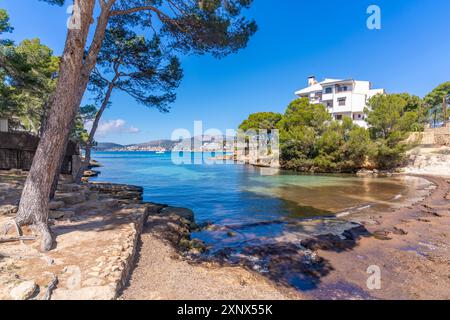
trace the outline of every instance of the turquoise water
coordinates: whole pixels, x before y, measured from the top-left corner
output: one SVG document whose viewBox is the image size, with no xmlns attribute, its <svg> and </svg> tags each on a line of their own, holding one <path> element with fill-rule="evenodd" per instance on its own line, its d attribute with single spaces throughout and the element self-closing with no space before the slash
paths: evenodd
<svg viewBox="0 0 450 320">
<path fill-rule="evenodd" d="M 360 178 L 353 176 L 322 176 L 302 175 L 289 172 L 278 172 L 242 165 L 175 165 L 171 160 L 171 153 L 157 154 L 150 152 L 97 152 L 92 156 L 103 164 L 100 176 L 95 180 L 138 185 L 144 187 L 144 200 L 173 206 L 191 208 L 194 212 L 198 223 L 212 223 L 217 227 L 193 235 L 209 244 L 211 254 L 227 252 L 227 259 L 234 255 L 242 256 L 242 249 L 253 248 L 271 243 L 296 244 L 309 235 L 334 232 L 351 219 L 402 204 L 416 194 L 417 190 L 424 187 L 423 180 L 416 178 Z M 310 288 L 303 281 L 299 288 Z M 198 158 L 203 154 L 194 154 Z M 290 283 L 300 283 L 296 280 Z"/>
</svg>

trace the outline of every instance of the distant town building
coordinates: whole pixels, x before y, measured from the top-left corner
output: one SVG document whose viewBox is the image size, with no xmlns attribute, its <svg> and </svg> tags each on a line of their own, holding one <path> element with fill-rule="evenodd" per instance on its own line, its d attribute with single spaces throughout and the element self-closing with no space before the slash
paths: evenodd
<svg viewBox="0 0 450 320">
<path fill-rule="evenodd" d="M 325 105 L 335 120 L 341 120 L 346 116 L 350 117 L 356 124 L 362 127 L 367 127 L 364 110 L 367 105 L 368 100 L 375 95 L 385 93 L 385 89 L 372 89 L 372 84 L 368 81 L 359 81 L 351 79 L 344 80 L 338 79 L 326 79 L 319 83 L 314 76 L 308 77 L 308 87 L 294 93 L 300 97 L 308 97 L 311 103 L 321 104 Z"/>
</svg>

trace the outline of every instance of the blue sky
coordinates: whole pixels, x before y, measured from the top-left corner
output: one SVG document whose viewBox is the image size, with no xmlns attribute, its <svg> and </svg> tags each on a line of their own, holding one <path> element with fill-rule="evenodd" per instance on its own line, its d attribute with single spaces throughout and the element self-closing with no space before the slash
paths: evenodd
<svg viewBox="0 0 450 320">
<path fill-rule="evenodd" d="M 207 56 L 187 56 L 181 58 L 185 75 L 182 85 L 177 91 L 178 97 L 169 114 L 162 114 L 139 105 L 126 95 L 118 93 L 113 94 L 113 105 L 104 115 L 103 130 L 97 138 L 101 141 L 111 141 L 126 144 L 170 137 L 173 130 L 183 127 L 193 132 L 193 121 L 202 120 L 205 128 L 215 128 L 223 130 L 235 128 L 251 113 L 261 111 L 272 111 L 283 112 L 289 102 L 295 98 L 293 92 L 305 86 L 307 76 L 315 75 L 319 78 L 352 78 L 372 81 L 374 87 L 384 88 L 389 92 L 407 92 L 422 96 L 439 84 L 450 79 L 450 18 L 450 0 L 350 0 L 346 1 L 332 0 L 312 1 L 300 0 L 256 0 L 246 16 L 255 18 L 259 26 L 259 31 L 251 40 L 247 48 L 236 54 L 220 60 Z M 67 19 L 66 7 L 55 7 L 36 0 L 0 0 L 0 7 L 8 10 L 16 31 L 9 37 L 18 42 L 27 38 L 38 37 L 58 54 L 62 53 L 66 32 L 65 24 Z M 382 13 L 382 30 L 369 30 L 366 26 L 366 8 L 373 3 L 381 7 Z"/>
</svg>

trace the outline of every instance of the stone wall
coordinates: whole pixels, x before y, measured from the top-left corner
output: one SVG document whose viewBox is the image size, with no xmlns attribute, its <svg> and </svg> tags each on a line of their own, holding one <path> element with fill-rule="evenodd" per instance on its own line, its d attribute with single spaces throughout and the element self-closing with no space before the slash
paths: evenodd
<svg viewBox="0 0 450 320">
<path fill-rule="evenodd" d="M 35 153 L 39 142 L 39 138 L 26 132 L 0 132 L 0 170 L 21 169 L 26 171 L 30 170 Z M 62 173 L 67 174 L 72 174 L 78 170 L 77 161 L 76 161 L 79 156 L 79 149 L 76 143 L 72 142 L 69 142 L 66 152 L 66 157 L 65 157 L 62 169 Z"/>
<path fill-rule="evenodd" d="M 424 132 L 411 134 L 407 141 L 407 142 L 420 144 L 421 145 L 427 145 L 432 146 L 430 145 L 445 146 L 450 146 L 450 122 L 446 126 L 438 128 L 427 128 Z"/>
</svg>

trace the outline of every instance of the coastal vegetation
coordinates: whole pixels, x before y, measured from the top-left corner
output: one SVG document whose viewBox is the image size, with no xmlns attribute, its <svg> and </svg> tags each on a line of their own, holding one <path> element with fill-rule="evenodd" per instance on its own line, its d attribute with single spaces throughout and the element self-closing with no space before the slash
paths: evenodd
<svg viewBox="0 0 450 320">
<path fill-rule="evenodd" d="M 41 133 L 48 109 L 51 96 L 56 86 L 56 79 L 59 67 L 59 58 L 55 56 L 50 48 L 41 43 L 39 38 L 23 40 L 18 46 L 12 41 L 8 39 L 2 39 L 0 42 L 0 117 L 9 118 L 11 126 L 16 127 L 20 127 L 32 133 L 37 135 Z M 13 28 L 9 22 L 9 16 L 5 10 L 0 10 L 0 34 L 13 32 Z"/>
<path fill-rule="evenodd" d="M 450 112 L 449 111 L 448 106 L 450 103 L 450 81 L 443 83 L 438 86 L 427 95 L 424 99 L 425 102 L 430 109 L 430 115 L 433 120 L 434 124 L 439 124 L 440 121 L 437 119 L 443 119 L 444 121 L 448 121 Z"/>
<path fill-rule="evenodd" d="M 281 158 L 281 164 L 283 168 L 306 172 L 355 172 L 364 168 L 393 169 L 402 163 L 406 152 L 410 146 L 405 140 L 411 132 L 422 131 L 427 120 L 427 111 L 424 107 L 422 98 L 404 93 L 400 94 L 375 95 L 368 103 L 368 107 L 365 111 L 369 128 L 358 127 L 351 119 L 345 116 L 342 121 L 334 121 L 324 105 L 320 104 L 311 104 L 307 98 L 301 98 L 290 103 L 283 115 L 269 112 L 253 114 L 239 126 L 241 130 L 278 129 L 280 134 Z"/>
</svg>

